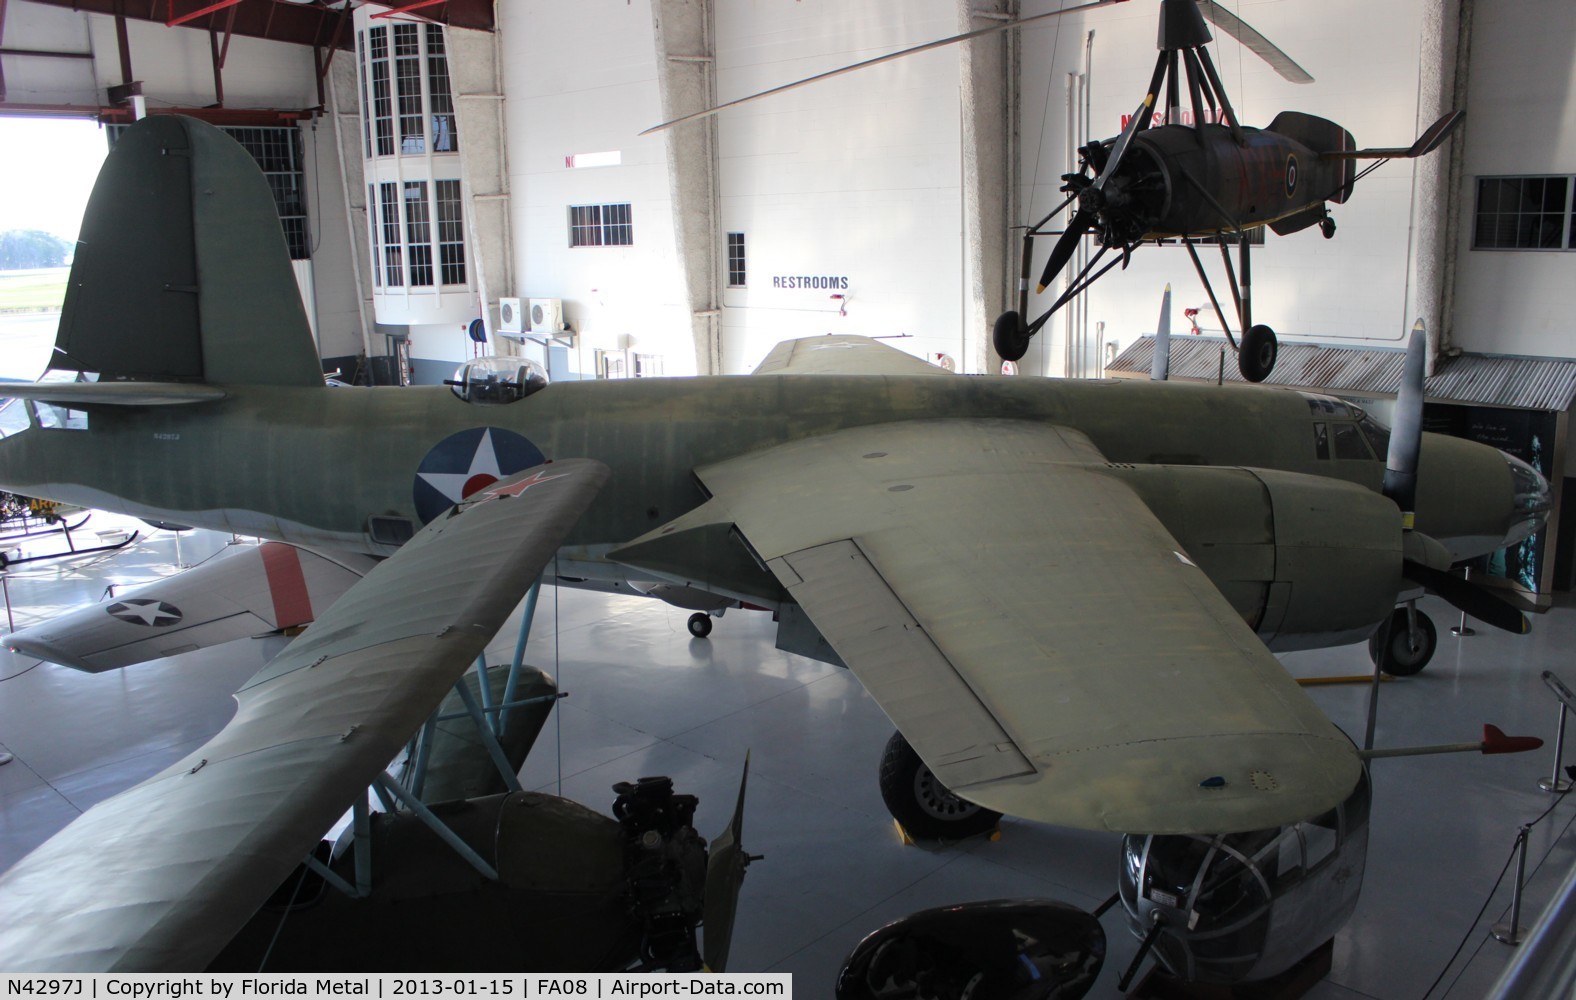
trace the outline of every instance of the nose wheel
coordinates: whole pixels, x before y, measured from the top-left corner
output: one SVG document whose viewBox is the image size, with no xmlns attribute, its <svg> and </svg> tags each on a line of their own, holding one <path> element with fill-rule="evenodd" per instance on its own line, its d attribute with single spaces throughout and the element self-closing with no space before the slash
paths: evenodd
<svg viewBox="0 0 1576 1000">
<path fill-rule="evenodd" d="M 698 612 L 689 616 L 687 620 L 687 628 L 690 634 L 697 638 L 707 638 L 711 633 L 713 628 L 712 617 L 706 613 Z"/>
<path fill-rule="evenodd" d="M 1433 621 L 1424 613 L 1404 606 L 1396 609 L 1387 623 L 1374 633 L 1369 642 L 1369 653 L 1373 662 L 1391 676 L 1400 677 L 1412 676 L 1422 671 L 1431 659 L 1437 647 L 1437 631 Z"/>
</svg>

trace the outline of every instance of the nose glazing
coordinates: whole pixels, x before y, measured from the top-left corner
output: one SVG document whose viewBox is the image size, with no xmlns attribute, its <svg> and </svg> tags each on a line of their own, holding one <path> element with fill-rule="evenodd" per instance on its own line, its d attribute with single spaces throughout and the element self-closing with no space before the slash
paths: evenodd
<svg viewBox="0 0 1576 1000">
<path fill-rule="evenodd" d="M 1513 490 L 1513 505 L 1504 542 L 1507 546 L 1519 543 L 1534 534 L 1546 522 L 1551 506 L 1550 486 L 1540 472 L 1519 458 L 1506 454 L 1504 458 L 1512 476 Z"/>
</svg>

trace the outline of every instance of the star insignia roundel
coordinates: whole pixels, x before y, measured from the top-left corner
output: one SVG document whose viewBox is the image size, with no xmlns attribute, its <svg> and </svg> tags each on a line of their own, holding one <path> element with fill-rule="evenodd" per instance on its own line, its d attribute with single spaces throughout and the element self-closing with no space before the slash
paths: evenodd
<svg viewBox="0 0 1576 1000">
<path fill-rule="evenodd" d="M 543 463 L 546 457 L 534 444 L 518 433 L 497 427 L 477 427 L 458 432 L 442 440 L 429 451 L 418 467 L 413 487 L 414 506 L 422 523 L 429 523 L 455 504 L 487 489 L 508 476 Z"/>
<path fill-rule="evenodd" d="M 178 623 L 182 618 L 182 614 L 178 608 L 165 602 L 154 599 L 130 599 L 125 601 L 117 602 L 106 607 L 106 612 L 117 619 L 140 626 L 165 627 Z"/>
</svg>

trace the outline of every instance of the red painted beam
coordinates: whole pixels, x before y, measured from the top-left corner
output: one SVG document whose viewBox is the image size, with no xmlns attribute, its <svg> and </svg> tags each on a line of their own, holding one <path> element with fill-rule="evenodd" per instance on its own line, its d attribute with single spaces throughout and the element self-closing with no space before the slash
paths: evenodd
<svg viewBox="0 0 1576 1000">
<path fill-rule="evenodd" d="M 220 0 L 198 9 L 179 16 L 175 14 L 175 0 L 168 0 L 168 16 L 165 22 L 166 27 L 175 27 L 216 11 L 238 5 L 243 0 Z"/>
</svg>

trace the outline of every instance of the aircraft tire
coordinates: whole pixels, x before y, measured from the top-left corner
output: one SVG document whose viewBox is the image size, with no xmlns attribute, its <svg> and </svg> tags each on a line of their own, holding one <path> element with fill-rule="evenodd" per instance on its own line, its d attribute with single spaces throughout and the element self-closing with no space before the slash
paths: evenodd
<svg viewBox="0 0 1576 1000">
<path fill-rule="evenodd" d="M 1391 676 L 1400 677 L 1412 676 L 1422 671 L 1431 659 L 1437 647 L 1437 630 L 1431 619 L 1422 611 L 1416 613 L 1421 643 L 1415 650 L 1411 645 L 1406 607 L 1400 607 L 1394 611 L 1388 623 L 1375 632 L 1369 641 L 1369 653 L 1373 662 Z M 1389 649 L 1387 657 L 1385 646 L 1388 642 Z"/>
<path fill-rule="evenodd" d="M 709 636 L 713 627 L 711 616 L 704 613 L 698 612 L 688 616 L 687 625 L 689 633 L 696 638 L 705 638 Z"/>
<path fill-rule="evenodd" d="M 1278 343 L 1272 328 L 1259 324 L 1251 327 L 1243 336 L 1238 356 L 1240 372 L 1246 380 L 1257 383 L 1265 380 L 1274 368 L 1278 355 Z"/>
<path fill-rule="evenodd" d="M 895 732 L 886 745 L 880 765 L 880 790 L 888 811 L 910 836 L 919 839 L 958 840 L 994 829 L 1001 818 L 1001 814 L 966 801 L 953 794 L 942 785 L 899 732 Z"/>
<path fill-rule="evenodd" d="M 1017 362 L 1026 354 L 1030 340 L 1027 325 L 1019 313 L 1014 310 L 1003 313 L 994 323 L 992 334 L 992 344 L 997 354 L 1005 361 Z"/>
</svg>

